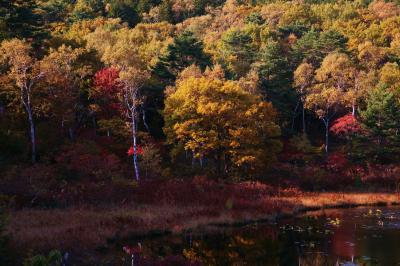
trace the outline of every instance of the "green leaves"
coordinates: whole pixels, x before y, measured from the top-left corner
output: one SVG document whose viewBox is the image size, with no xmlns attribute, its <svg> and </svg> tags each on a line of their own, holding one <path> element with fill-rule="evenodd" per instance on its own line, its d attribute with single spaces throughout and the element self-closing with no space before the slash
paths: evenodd
<svg viewBox="0 0 400 266">
<path fill-rule="evenodd" d="M 379 145 L 383 144 L 387 141 L 399 141 L 398 131 L 400 130 L 400 106 L 398 101 L 390 91 L 388 91 L 386 87 L 380 86 L 370 92 L 369 96 L 366 102 L 367 105 L 365 110 L 361 114 L 364 123 L 370 131 L 373 137 L 376 137 Z"/>
<path fill-rule="evenodd" d="M 159 77 L 164 80 L 174 80 L 181 71 L 193 64 L 194 64 L 200 67 L 204 70 L 206 66 L 210 65 L 210 60 L 209 56 L 204 53 L 203 48 L 203 44 L 201 41 L 197 40 L 193 33 L 189 31 L 185 31 L 174 39 L 174 42 L 168 46 L 165 53 L 159 57 L 159 61 L 157 63 L 153 68 L 153 72 Z"/>
<path fill-rule="evenodd" d="M 253 42 L 250 34 L 240 29 L 232 28 L 224 33 L 222 37 L 219 45 L 220 55 L 218 59 L 226 66 L 230 73 L 233 77 L 238 78 L 243 77 L 250 69 L 250 67 L 253 62 L 255 58 L 256 52 L 256 48 Z"/>
</svg>

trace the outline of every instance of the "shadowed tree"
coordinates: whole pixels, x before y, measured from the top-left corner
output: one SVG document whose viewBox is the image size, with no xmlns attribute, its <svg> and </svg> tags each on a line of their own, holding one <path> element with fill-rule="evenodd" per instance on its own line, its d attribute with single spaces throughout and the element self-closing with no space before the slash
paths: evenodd
<svg viewBox="0 0 400 266">
<path fill-rule="evenodd" d="M 180 35 L 175 38 L 172 44 L 168 45 L 167 50 L 164 55 L 160 56 L 159 60 L 153 68 L 153 72 L 158 76 L 163 79 L 170 80 L 170 81 L 174 80 L 181 71 L 193 64 L 197 65 L 204 70 L 206 66 L 210 65 L 210 58 L 204 53 L 203 48 L 203 44 L 201 41 L 197 40 L 193 33 L 189 31 L 185 31 Z"/>
<path fill-rule="evenodd" d="M 38 7 L 37 2 L 33 0 L 0 0 L 0 40 L 7 38 L 17 38 L 24 39 L 22 38 L 32 39 L 35 45 L 48 35 L 44 28 L 44 23 L 43 18 L 40 14 Z"/>
<path fill-rule="evenodd" d="M 7 65 L 9 68 L 9 75 L 15 83 L 15 84 L 20 90 L 19 96 L 21 101 L 28 116 L 29 127 L 30 129 L 31 153 L 31 159 L 32 163 L 36 163 L 37 160 L 36 133 L 34 116 L 32 102 L 32 92 L 37 83 L 44 75 L 44 73 L 40 72 L 39 63 L 36 59 L 31 56 L 31 46 L 27 43 L 18 39 L 13 39 L 1 42 L 0 51 L 0 62 Z"/>
<path fill-rule="evenodd" d="M 288 61 L 279 43 L 270 39 L 263 49 L 261 49 L 258 56 L 258 60 L 254 65 L 258 72 L 261 82 L 261 89 L 267 100 L 271 102 L 278 111 L 281 125 L 284 130 L 291 119 L 293 112 L 298 101 L 296 93 L 291 87 L 292 79 L 292 75 Z"/>
<path fill-rule="evenodd" d="M 82 78 L 79 72 L 79 68 L 77 64 L 77 60 L 83 54 L 83 49 L 73 49 L 70 47 L 63 45 L 56 49 L 51 49 L 49 54 L 42 60 L 40 66 L 41 72 L 47 74 L 44 80 L 49 94 L 49 98 L 53 107 L 52 112 L 59 120 L 62 129 L 66 128 L 70 139 L 74 141 L 75 129 L 75 116 L 77 112 L 77 106 L 79 106 L 79 82 Z"/>
<path fill-rule="evenodd" d="M 120 18 L 123 22 L 127 22 L 131 27 L 135 25 L 139 22 L 139 15 L 141 15 L 137 13 L 137 9 L 140 8 L 145 8 L 140 6 L 136 7 L 135 1 L 131 0 L 112 0 L 107 2 L 106 9 L 108 18 L 109 17 L 116 18 Z M 138 3 L 140 4 L 144 2 L 143 0 Z"/>
</svg>

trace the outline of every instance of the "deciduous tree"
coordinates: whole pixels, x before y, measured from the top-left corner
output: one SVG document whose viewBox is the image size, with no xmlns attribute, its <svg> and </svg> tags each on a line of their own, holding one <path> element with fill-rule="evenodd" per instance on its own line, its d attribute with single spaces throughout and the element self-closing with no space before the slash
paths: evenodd
<svg viewBox="0 0 400 266">
<path fill-rule="evenodd" d="M 79 68 L 77 61 L 79 57 L 83 54 L 83 49 L 74 49 L 67 46 L 63 45 L 56 49 L 51 49 L 49 54 L 42 60 L 40 66 L 41 72 L 46 74 L 45 81 L 49 97 L 53 107 L 52 110 L 54 115 L 59 119 L 62 129 L 68 128 L 68 133 L 71 140 L 74 140 L 74 129 L 75 115 L 77 112 L 77 108 L 79 101 L 79 82 L 83 77 L 84 73 Z"/>
<path fill-rule="evenodd" d="M 19 96 L 26 112 L 27 113 L 30 131 L 31 151 L 31 157 L 32 163 L 36 163 L 37 159 L 36 135 L 35 122 L 32 101 L 32 92 L 40 79 L 44 77 L 44 73 L 40 71 L 39 62 L 30 54 L 32 53 L 30 44 L 24 41 L 17 39 L 11 39 L 13 40 L 2 41 L 0 48 L 0 62 L 7 65 L 9 68 L 9 76 L 14 80 L 15 84 L 20 90 Z"/>
<path fill-rule="evenodd" d="M 255 171 L 263 167 L 264 163 L 270 163 L 279 148 L 279 142 L 276 138 L 279 134 L 279 128 L 275 123 L 276 113 L 271 104 L 262 101 L 260 95 L 247 92 L 240 87 L 238 82 L 208 77 L 197 78 L 193 77 L 180 81 L 175 91 L 166 98 L 164 114 L 166 123 L 165 130 L 169 143 L 177 146 L 181 146 L 186 150 L 193 152 L 195 158 L 215 158 L 218 173 L 223 174 L 222 167 L 223 163 L 225 173 L 236 168 L 246 169 L 250 171 Z"/>
<path fill-rule="evenodd" d="M 170 36 L 172 32 L 170 25 L 166 23 L 150 24 L 149 25 L 139 24 L 133 29 L 123 28 L 117 31 L 110 31 L 101 27 L 97 29 L 94 33 L 88 35 L 88 46 L 96 49 L 99 53 L 106 64 L 119 70 L 119 80 L 122 88 L 120 96 L 120 100 L 123 104 L 125 108 L 125 115 L 129 118 L 131 125 L 132 145 L 134 150 L 133 161 L 136 179 L 140 180 L 139 170 L 136 151 L 137 147 L 137 135 L 138 131 L 137 122 L 140 107 L 142 103 L 142 90 L 141 90 L 150 76 L 150 68 L 156 61 L 162 51 L 171 40 Z"/>
<path fill-rule="evenodd" d="M 354 99 L 346 96 L 351 96 L 354 94 L 348 94 L 354 89 L 354 68 L 350 60 L 346 55 L 338 53 L 332 53 L 325 57 L 320 68 L 316 70 L 315 79 L 316 83 L 306 98 L 306 106 L 315 112 L 318 118 L 323 121 L 325 128 L 325 152 L 328 153 L 329 147 L 329 131 L 331 119 L 336 115 L 339 107 L 344 107 L 350 105 L 354 105 Z"/>
<path fill-rule="evenodd" d="M 294 85 L 297 90 L 298 94 L 300 95 L 300 99 L 302 104 L 302 118 L 303 134 L 307 133 L 306 132 L 305 115 L 305 103 L 309 89 L 310 89 L 313 82 L 314 76 L 314 69 L 312 65 L 308 63 L 303 63 L 298 67 L 294 73 Z"/>
</svg>

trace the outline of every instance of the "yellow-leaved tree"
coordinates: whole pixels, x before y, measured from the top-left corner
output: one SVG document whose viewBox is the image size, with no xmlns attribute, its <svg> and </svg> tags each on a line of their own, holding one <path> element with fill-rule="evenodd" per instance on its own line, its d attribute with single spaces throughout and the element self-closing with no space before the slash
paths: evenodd
<svg viewBox="0 0 400 266">
<path fill-rule="evenodd" d="M 317 117 L 324 123 L 325 129 L 325 152 L 328 153 L 329 147 L 329 133 L 330 123 L 337 113 L 340 108 L 351 106 L 354 114 L 355 114 L 355 106 L 357 93 L 355 91 L 355 76 L 356 70 L 350 59 L 347 55 L 340 53 L 331 53 L 325 57 L 319 69 L 316 70 L 314 84 L 312 87 L 307 93 L 305 100 L 305 107 L 310 110 L 314 111 Z"/>
<path fill-rule="evenodd" d="M 22 104 L 27 114 L 29 123 L 29 133 L 31 144 L 31 157 L 32 163 L 36 163 L 37 157 L 36 129 L 35 126 L 34 110 L 32 100 L 32 93 L 39 80 L 43 78 L 45 74 L 40 71 L 40 62 L 35 59 L 32 55 L 32 47 L 28 42 L 18 39 L 4 40 L 0 45 L 0 66 L 7 66 L 9 70 L 8 74 L 11 79 L 20 90 L 19 95 Z"/>
<path fill-rule="evenodd" d="M 156 63 L 158 57 L 172 40 L 173 27 L 167 23 L 156 23 L 152 24 L 139 24 L 133 29 L 124 28 L 118 29 L 111 29 L 101 26 L 92 33 L 88 34 L 86 38 L 88 47 L 97 50 L 105 64 L 119 70 L 119 82 L 123 85 L 118 97 L 125 108 L 126 117 L 128 118 L 131 125 L 131 129 L 133 152 L 133 162 L 136 179 L 140 179 L 139 169 L 137 159 L 138 150 L 137 139 L 138 128 L 137 128 L 139 109 L 143 101 L 142 94 L 142 90 L 150 76 L 150 67 Z"/>
<path fill-rule="evenodd" d="M 251 175 L 264 168 L 275 159 L 275 155 L 279 151 L 281 146 L 278 138 L 280 134 L 280 128 L 275 122 L 277 114 L 271 103 L 264 102 L 259 94 L 250 92 L 244 88 L 236 81 L 226 80 L 220 75 L 213 75 L 211 71 L 206 71 L 202 77 L 186 77 L 178 81 L 176 87 L 166 96 L 164 113 L 165 123 L 164 130 L 167 136 L 168 143 L 175 146 L 175 155 L 181 151 L 189 151 L 193 153 L 193 158 L 209 164 L 215 163 L 215 167 L 218 175 L 227 175 L 242 170 Z"/>
</svg>

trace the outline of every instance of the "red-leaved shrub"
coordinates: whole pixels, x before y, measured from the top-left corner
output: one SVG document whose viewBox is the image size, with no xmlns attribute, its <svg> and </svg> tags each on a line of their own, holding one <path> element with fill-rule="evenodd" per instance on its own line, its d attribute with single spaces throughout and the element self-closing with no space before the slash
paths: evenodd
<svg viewBox="0 0 400 266">
<path fill-rule="evenodd" d="M 361 132 L 361 126 L 359 122 L 356 118 L 356 117 L 351 114 L 348 114 L 335 120 L 333 124 L 330 128 L 330 132 L 335 135 L 342 138 L 348 138 L 360 132 Z"/>
</svg>

